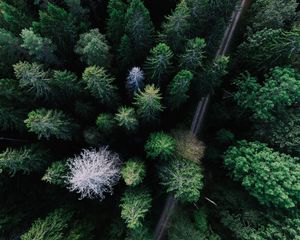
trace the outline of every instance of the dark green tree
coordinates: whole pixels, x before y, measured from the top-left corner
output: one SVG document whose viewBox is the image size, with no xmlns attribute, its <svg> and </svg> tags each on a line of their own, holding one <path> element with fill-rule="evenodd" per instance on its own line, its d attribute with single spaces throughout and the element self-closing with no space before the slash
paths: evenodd
<svg viewBox="0 0 300 240">
<path fill-rule="evenodd" d="M 25 126 L 24 123 L 24 119 L 26 116 L 22 110 L 9 106 L 0 106 L 0 130 L 4 131 L 7 130 L 14 130 L 23 131 Z"/>
<path fill-rule="evenodd" d="M 111 57 L 109 52 L 110 48 L 107 41 L 106 42 L 105 36 L 100 33 L 98 29 L 91 29 L 91 30 L 83 34 L 81 34 L 78 42 L 75 48 L 75 52 L 81 56 L 81 60 L 87 65 L 95 65 L 101 67 L 109 67 Z"/>
<path fill-rule="evenodd" d="M 134 98 L 135 100 L 134 104 L 137 106 L 137 113 L 140 118 L 146 121 L 150 121 L 154 120 L 158 118 L 159 113 L 163 111 L 163 107 L 161 103 L 162 98 L 158 88 L 157 88 L 153 85 L 146 85 L 144 90 L 139 92 L 140 93 L 136 93 Z"/>
<path fill-rule="evenodd" d="M 149 211 L 151 207 L 152 200 L 151 196 L 149 192 L 145 190 L 136 190 L 128 189 L 124 194 L 121 199 L 121 205 L 120 203 L 121 211 L 121 215 L 122 219 L 124 219 L 129 229 L 138 229 L 143 226 L 143 221 L 145 217 L 145 216 Z"/>
<path fill-rule="evenodd" d="M 163 43 L 159 43 L 158 45 L 151 49 L 150 54 L 147 58 L 145 65 L 145 69 L 148 71 L 146 73 L 152 81 L 159 82 L 161 81 L 163 77 L 165 77 L 170 69 L 172 62 L 171 62 L 173 55 L 172 51 L 171 50 L 167 45 Z"/>
<path fill-rule="evenodd" d="M 277 152 L 270 148 L 265 144 L 257 142 L 238 141 L 237 146 L 233 146 L 228 149 L 225 154 L 224 159 L 225 166 L 229 169 L 234 180 L 239 181 L 249 192 L 253 196 L 257 198 L 260 203 L 268 206 L 272 206 L 284 208 L 292 208 L 297 206 L 300 201 L 300 188 L 299 183 L 300 179 L 300 167 L 298 163 L 299 159 Z"/>
<path fill-rule="evenodd" d="M 118 125 L 119 126 L 124 128 L 128 131 L 134 131 L 136 130 L 138 126 L 138 122 L 134 108 L 130 107 L 120 107 L 115 115 L 115 119 Z"/>
<path fill-rule="evenodd" d="M 72 119 L 65 115 L 62 111 L 58 110 L 49 110 L 42 108 L 30 112 L 27 119 L 24 121 L 29 131 L 37 134 L 39 139 L 43 138 L 48 139 L 51 137 L 55 137 L 57 139 L 67 140 L 71 140 L 74 135 L 74 131 L 76 130 L 77 126 Z"/>
<path fill-rule="evenodd" d="M 169 107 L 173 110 L 178 108 L 184 104 L 188 100 L 189 96 L 188 94 L 190 89 L 191 82 L 193 78 L 193 74 L 189 71 L 187 70 L 183 70 L 179 72 L 178 72 L 168 86 L 166 99 Z"/>
<path fill-rule="evenodd" d="M 178 200 L 184 203 L 196 202 L 200 199 L 201 191 L 203 187 L 203 175 L 201 167 L 195 163 L 178 157 L 173 159 L 173 160 L 168 162 L 165 166 L 161 167 L 159 171 L 159 176 L 161 180 L 161 184 L 165 187 L 167 192 L 173 193 Z"/>
<path fill-rule="evenodd" d="M 116 123 L 113 115 L 109 113 L 102 113 L 97 117 L 96 122 L 97 128 L 100 132 L 106 134 L 104 135 L 108 135 L 111 134 L 114 129 L 116 125 Z"/>
<path fill-rule="evenodd" d="M 117 97 L 117 92 L 116 94 L 117 88 L 113 84 L 113 83 L 115 79 L 109 75 L 105 69 L 101 67 L 101 68 L 96 66 L 92 66 L 86 68 L 82 76 L 82 80 L 84 81 L 86 85 L 86 89 L 90 91 L 90 92 L 95 98 L 99 99 L 101 103 L 109 105 L 112 105 L 116 103 Z"/>
<path fill-rule="evenodd" d="M 133 66 L 134 64 L 134 57 L 133 46 L 127 34 L 123 35 L 120 41 L 120 45 L 118 49 L 118 53 L 117 58 L 119 63 L 122 70 L 128 70 L 128 68 Z"/>
<path fill-rule="evenodd" d="M 140 159 L 136 158 L 131 158 L 123 165 L 121 170 L 121 174 L 126 184 L 126 185 L 134 187 L 135 186 L 136 186 L 142 182 L 144 178 L 146 173 L 145 169 L 145 165 Z"/>
<path fill-rule="evenodd" d="M 107 22 L 106 31 L 108 39 L 113 43 L 113 46 L 117 46 L 120 44 L 122 36 L 124 35 L 125 29 L 125 16 L 127 5 L 121 0 L 109 0 L 107 9 L 108 13 L 108 17 Z"/>
<path fill-rule="evenodd" d="M 163 132 L 161 132 L 151 133 L 145 145 L 145 151 L 148 158 L 154 159 L 159 158 L 157 159 L 168 160 L 174 158 L 176 147 L 175 139 L 171 136 Z"/>
<path fill-rule="evenodd" d="M 49 152 L 41 148 L 36 145 L 30 145 L 32 146 L 27 146 L 17 149 L 8 148 L 0 154 L 0 171 L 5 172 L 12 176 L 14 176 L 17 172 L 21 172 L 23 174 L 29 174 L 33 172 L 38 172 L 44 169 L 48 163 L 49 157 L 48 158 Z"/>
<path fill-rule="evenodd" d="M 190 29 L 190 25 L 189 21 L 190 13 L 189 9 L 185 0 L 181 0 L 177 5 L 176 8 L 166 19 L 162 26 L 162 31 L 160 34 L 160 39 L 169 45 L 174 52 L 176 53 L 181 52 L 184 48 L 185 42 L 188 40 L 189 36 Z"/>
<path fill-rule="evenodd" d="M 20 35 L 22 39 L 22 42 L 21 47 L 22 47 L 27 50 L 28 53 L 32 58 L 35 61 L 41 62 L 49 64 L 53 64 L 58 63 L 58 60 L 55 54 L 56 48 L 56 47 L 50 39 L 41 37 L 40 35 L 35 33 L 32 29 L 23 29 Z"/>
</svg>

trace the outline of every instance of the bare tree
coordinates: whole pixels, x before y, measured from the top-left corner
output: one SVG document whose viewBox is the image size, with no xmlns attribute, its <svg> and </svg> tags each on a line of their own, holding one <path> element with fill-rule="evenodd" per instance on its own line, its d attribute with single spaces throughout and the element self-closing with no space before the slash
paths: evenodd
<svg viewBox="0 0 300 240">
<path fill-rule="evenodd" d="M 104 193 L 108 192 L 108 193 L 112 194 L 113 190 L 113 186 L 116 185 L 120 178 L 120 168 L 121 162 L 118 154 L 110 152 L 106 147 L 102 147 L 98 150 L 94 149 L 89 150 L 85 149 L 81 152 L 81 154 L 72 159 L 68 159 L 68 166 L 70 171 L 67 177 L 68 190 L 75 191 L 81 195 L 80 200 L 86 197 L 91 198 L 98 198 L 101 200 L 105 199 Z"/>
</svg>

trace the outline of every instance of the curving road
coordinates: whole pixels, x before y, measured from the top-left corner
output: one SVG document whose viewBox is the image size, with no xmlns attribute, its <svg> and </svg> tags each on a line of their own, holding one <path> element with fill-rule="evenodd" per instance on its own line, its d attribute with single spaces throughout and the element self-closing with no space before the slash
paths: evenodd
<svg viewBox="0 0 300 240">
<path fill-rule="evenodd" d="M 251 0 L 241 0 L 238 4 L 233 12 L 229 22 L 229 24 L 225 31 L 217 52 L 215 56 L 215 59 L 226 54 L 232 40 L 238 23 L 242 15 L 250 4 Z M 166 200 L 164 208 L 157 225 L 155 230 L 154 237 L 155 240 L 164 240 L 166 233 L 170 220 L 170 218 L 176 205 L 177 201 L 173 195 L 169 194 Z M 207 110 L 210 98 L 210 93 L 208 95 L 200 99 L 199 103 L 198 103 L 192 123 L 191 127 L 191 131 L 194 135 L 198 134 L 203 125 L 204 118 Z"/>
</svg>

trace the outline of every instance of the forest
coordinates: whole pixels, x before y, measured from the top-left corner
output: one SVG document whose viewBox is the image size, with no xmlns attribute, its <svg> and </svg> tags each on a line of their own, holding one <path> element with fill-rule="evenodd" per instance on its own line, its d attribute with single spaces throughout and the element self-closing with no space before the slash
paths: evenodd
<svg viewBox="0 0 300 240">
<path fill-rule="evenodd" d="M 0 0 L 0 240 L 300 240 L 300 5 L 296 0 Z"/>
</svg>

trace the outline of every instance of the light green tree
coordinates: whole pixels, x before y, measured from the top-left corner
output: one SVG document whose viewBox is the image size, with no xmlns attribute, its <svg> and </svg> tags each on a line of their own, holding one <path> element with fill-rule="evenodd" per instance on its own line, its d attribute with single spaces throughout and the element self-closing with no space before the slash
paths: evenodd
<svg viewBox="0 0 300 240">
<path fill-rule="evenodd" d="M 131 158 L 122 166 L 121 170 L 121 174 L 126 184 L 126 185 L 134 187 L 135 186 L 136 186 L 142 182 L 144 178 L 146 173 L 145 169 L 145 165 L 140 159 L 136 158 Z"/>
<path fill-rule="evenodd" d="M 130 107 L 120 107 L 115 115 L 115 119 L 120 127 L 122 127 L 129 131 L 133 131 L 137 129 L 138 125 L 138 122 L 134 108 Z"/>
<path fill-rule="evenodd" d="M 65 185 L 65 180 L 67 180 L 63 177 L 66 176 L 67 172 L 67 167 L 65 162 L 63 161 L 55 161 L 48 167 L 43 177 L 42 176 L 42 180 L 51 184 L 53 184 L 63 186 Z"/>
</svg>

